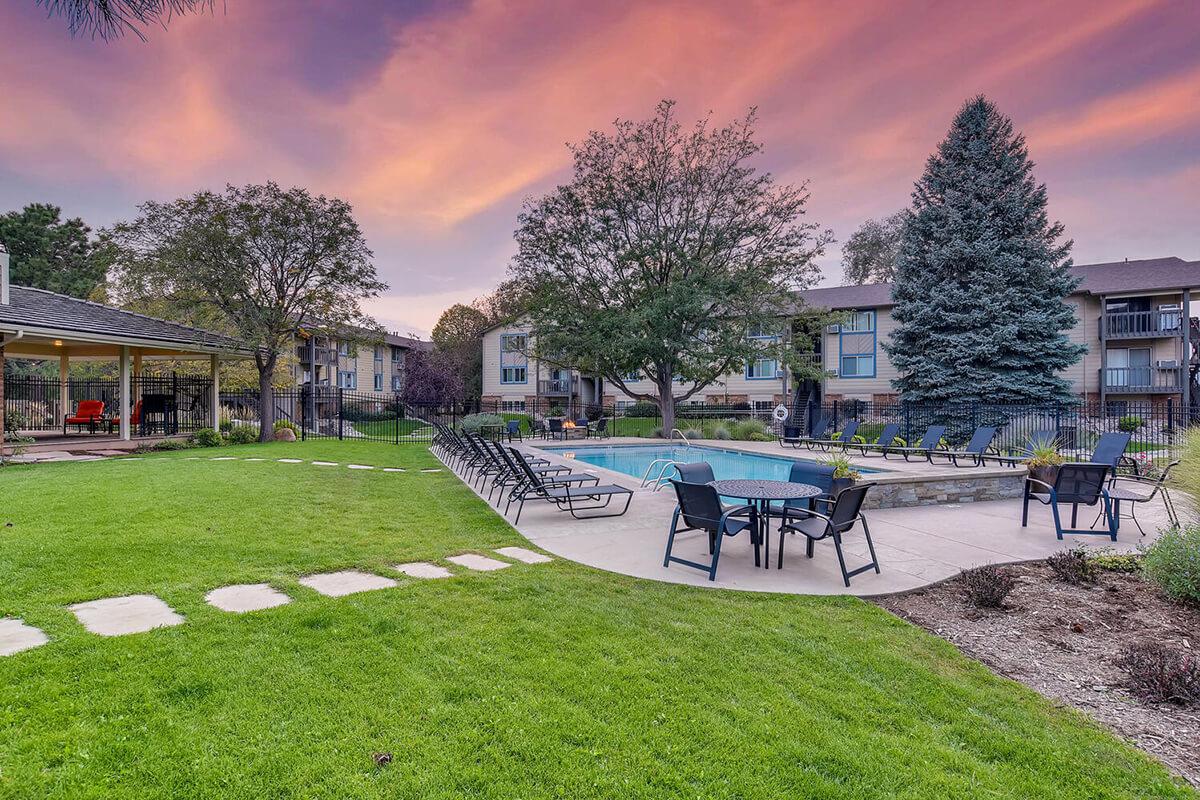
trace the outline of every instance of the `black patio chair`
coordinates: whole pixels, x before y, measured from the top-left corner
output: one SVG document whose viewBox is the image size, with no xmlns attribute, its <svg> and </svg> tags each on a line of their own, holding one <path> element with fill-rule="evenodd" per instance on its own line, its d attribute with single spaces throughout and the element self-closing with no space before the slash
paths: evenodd
<svg viewBox="0 0 1200 800">
<path fill-rule="evenodd" d="M 789 499 L 783 502 L 781 506 L 772 508 L 772 513 L 777 513 L 785 517 L 805 517 L 809 511 L 816 510 L 819 504 L 826 504 L 832 501 L 831 491 L 835 473 L 835 467 L 809 461 L 795 461 L 791 467 L 788 481 L 794 483 L 801 483 L 816 486 L 822 490 L 822 494 L 814 497 Z"/>
<path fill-rule="evenodd" d="M 542 500 L 556 504 L 560 511 L 567 510 L 576 519 L 622 516 L 629 508 L 633 494 L 631 489 L 614 484 L 575 487 L 557 485 L 546 481 L 534 472 L 518 451 L 510 447 L 509 451 L 514 465 L 521 473 L 523 480 L 510 494 L 505 513 L 514 501 L 519 505 L 513 524 L 517 524 L 526 501 L 532 499 Z M 619 512 L 598 514 L 588 513 L 582 515 L 578 512 L 589 512 L 608 508 L 615 496 L 626 496 L 625 506 Z"/>
<path fill-rule="evenodd" d="M 837 438 L 820 439 L 815 439 L 810 442 L 810 449 L 817 448 L 827 452 L 835 447 L 843 446 L 848 442 L 852 442 L 856 435 L 860 423 L 856 420 L 848 420 L 844 426 L 840 434 Z"/>
<path fill-rule="evenodd" d="M 1136 472 L 1136 465 L 1133 460 L 1125 456 L 1125 452 L 1131 440 L 1131 434 L 1126 432 L 1107 432 L 1101 435 L 1088 462 L 1109 465 L 1115 476 L 1119 467 L 1126 466 Z"/>
<path fill-rule="evenodd" d="M 587 438 L 606 438 L 610 435 L 607 427 L 608 421 L 607 417 L 602 417 L 596 421 L 594 425 L 589 427 L 587 431 Z"/>
<path fill-rule="evenodd" d="M 941 448 L 941 442 L 947 427 L 943 425 L 933 425 L 928 427 L 918 444 L 914 446 L 892 446 L 884 449 L 883 454 L 886 459 L 890 455 L 901 455 L 908 462 L 913 455 L 925 460 L 930 460 L 931 453 Z"/>
<path fill-rule="evenodd" d="M 848 442 L 844 447 L 845 451 L 857 450 L 862 456 L 867 456 L 873 453 L 880 453 L 895 444 L 899 434 L 899 424 L 890 423 L 885 425 L 874 442 Z"/>
<path fill-rule="evenodd" d="M 678 463 L 674 465 L 679 476 L 679 480 L 686 483 L 709 483 L 715 480 L 715 476 L 710 463 L 706 462 L 695 462 L 693 463 Z"/>
<path fill-rule="evenodd" d="M 509 420 L 506 424 L 506 433 L 508 441 L 512 442 L 514 439 L 518 441 L 523 441 L 523 436 L 520 427 L 520 420 Z"/>
<path fill-rule="evenodd" d="M 756 533 L 758 525 L 757 512 L 753 506 L 747 505 L 727 507 L 722 505 L 716 489 L 707 483 L 692 483 L 670 479 L 677 496 L 678 504 L 673 515 L 663 565 L 666 569 L 672 562 L 678 563 L 708 572 L 709 581 L 715 580 L 723 539 L 750 530 L 754 549 L 756 567 L 760 562 L 760 546 Z M 711 563 L 705 564 L 671 555 L 677 533 L 690 530 L 703 530 L 708 534 Z M 681 518 L 685 527 L 679 528 Z"/>
<path fill-rule="evenodd" d="M 933 456 L 945 457 L 957 467 L 963 466 L 960 461 L 966 461 L 968 466 L 982 466 L 985 462 L 984 458 L 993 452 L 992 443 L 995 438 L 997 431 L 996 427 L 984 426 L 976 428 L 966 446 L 958 450 L 948 450 L 931 452 L 929 461 L 933 464 Z"/>
<path fill-rule="evenodd" d="M 1025 482 L 1023 502 L 1022 527 L 1027 527 L 1028 521 L 1029 501 L 1033 500 L 1051 507 L 1057 538 L 1062 541 L 1064 534 L 1108 535 L 1112 541 L 1117 541 L 1118 521 L 1113 513 L 1112 502 L 1107 489 L 1109 466 L 1105 464 L 1070 462 L 1059 466 L 1057 475 L 1053 486 L 1028 476 Z M 1101 515 L 1106 518 L 1108 525 L 1107 531 L 1077 528 L 1078 507 L 1082 505 L 1091 507 L 1101 503 Z M 1065 530 L 1062 526 L 1059 509 L 1059 504 L 1070 504 L 1072 508 L 1071 528 Z M 1039 485 L 1044 491 L 1040 493 L 1033 491 Z"/>
<path fill-rule="evenodd" d="M 1171 525 L 1179 525 L 1179 520 L 1166 486 L 1171 469 L 1181 463 L 1177 460 L 1167 465 L 1157 477 L 1134 475 L 1115 475 L 1109 480 L 1108 493 L 1113 505 L 1113 513 L 1119 526 L 1120 519 L 1131 519 L 1144 537 L 1145 532 L 1136 516 L 1136 505 L 1152 502 L 1160 494 Z M 1121 513 L 1121 502 L 1129 502 L 1130 512 L 1127 516 Z M 1094 528 L 1104 514 L 1102 509 L 1090 526 Z"/>
<path fill-rule="evenodd" d="M 782 570 L 784 550 L 785 532 L 802 533 L 806 538 L 806 556 L 812 559 L 816 542 L 828 537 L 833 538 L 844 585 L 850 587 L 850 578 L 871 569 L 878 574 L 880 570 L 866 518 L 861 512 L 867 493 L 876 484 L 866 483 L 851 486 L 841 491 L 833 501 L 827 514 L 810 510 L 805 517 L 788 522 L 781 526 L 778 556 L 778 567 Z M 861 523 L 872 562 L 852 570 L 847 570 L 843 548 L 842 537 L 853 529 L 857 523 Z"/>
<path fill-rule="evenodd" d="M 546 436 L 549 438 L 565 439 L 565 434 L 562 419 L 549 419 L 547 422 L 547 429 Z"/>
</svg>

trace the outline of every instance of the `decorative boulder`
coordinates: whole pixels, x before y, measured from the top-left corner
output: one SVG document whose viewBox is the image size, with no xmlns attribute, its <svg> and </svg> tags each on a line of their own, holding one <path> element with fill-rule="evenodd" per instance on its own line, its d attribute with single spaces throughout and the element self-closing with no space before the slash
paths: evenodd
<svg viewBox="0 0 1200 800">
<path fill-rule="evenodd" d="M 275 431 L 275 441 L 292 442 L 297 440 L 295 432 L 289 428 L 284 427 Z"/>
</svg>

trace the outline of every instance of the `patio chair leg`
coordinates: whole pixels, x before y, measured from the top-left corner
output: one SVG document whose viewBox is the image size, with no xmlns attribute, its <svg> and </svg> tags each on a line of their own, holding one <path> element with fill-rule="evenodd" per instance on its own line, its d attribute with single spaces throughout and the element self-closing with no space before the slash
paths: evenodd
<svg viewBox="0 0 1200 800">
<path fill-rule="evenodd" d="M 670 532 L 669 534 L 664 557 L 663 566 L 665 568 L 669 567 L 669 564 L 674 541 L 676 535 L 677 525 L 680 513 L 677 507 L 673 515 Z"/>
<path fill-rule="evenodd" d="M 782 569 L 783 565 L 784 545 L 784 532 L 781 527 L 779 534 L 777 569 Z"/>
<path fill-rule="evenodd" d="M 815 543 L 813 539 L 806 537 L 806 557 L 810 559 L 814 557 L 814 547 Z"/>
<path fill-rule="evenodd" d="M 1027 527 L 1028 523 L 1028 517 L 1030 494 L 1028 489 L 1026 486 L 1023 497 L 1022 527 Z"/>
<path fill-rule="evenodd" d="M 1077 528 L 1077 524 L 1078 504 L 1072 503 L 1072 512 L 1071 525 L 1072 529 Z"/>
<path fill-rule="evenodd" d="M 1177 526 L 1179 521 L 1174 508 L 1173 502 L 1170 497 L 1165 486 L 1164 485 L 1161 489 L 1165 508 L 1167 512 L 1170 523 Z"/>
<path fill-rule="evenodd" d="M 835 548 L 843 578 L 844 584 L 847 587 L 851 586 L 845 563 L 841 540 L 841 535 L 835 531 L 833 534 Z"/>
<path fill-rule="evenodd" d="M 869 528 L 865 517 L 860 517 L 860 521 L 862 522 L 864 533 L 874 568 L 875 574 L 880 574 L 880 569 L 877 557 L 874 549 L 872 540 L 869 532 Z"/>
<path fill-rule="evenodd" d="M 716 546 L 713 555 L 709 576 L 709 581 L 715 581 L 722 540 L 725 538 L 722 531 L 718 531 Z"/>
<path fill-rule="evenodd" d="M 1057 539 L 1060 541 L 1064 539 L 1058 506 L 1056 499 L 1052 495 L 1051 502 L 1052 513 L 1056 530 Z"/>
</svg>

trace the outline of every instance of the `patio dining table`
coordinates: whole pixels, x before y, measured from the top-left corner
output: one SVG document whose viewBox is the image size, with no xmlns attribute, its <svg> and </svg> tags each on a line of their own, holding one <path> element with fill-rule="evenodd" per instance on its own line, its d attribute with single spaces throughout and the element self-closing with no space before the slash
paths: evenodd
<svg viewBox="0 0 1200 800">
<path fill-rule="evenodd" d="M 713 486 L 719 495 L 732 498 L 744 499 L 757 508 L 759 524 L 759 530 L 755 531 L 755 546 L 761 541 L 765 547 L 765 557 L 762 564 L 765 569 L 769 569 L 770 558 L 769 541 L 771 502 L 810 498 L 822 495 L 824 491 L 815 485 L 788 481 L 749 479 L 712 480 L 709 485 Z"/>
</svg>

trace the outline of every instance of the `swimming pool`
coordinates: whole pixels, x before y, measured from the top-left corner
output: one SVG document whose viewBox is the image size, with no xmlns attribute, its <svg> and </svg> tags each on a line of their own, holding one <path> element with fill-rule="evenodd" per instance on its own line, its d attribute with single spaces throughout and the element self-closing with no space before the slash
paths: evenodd
<svg viewBox="0 0 1200 800">
<path fill-rule="evenodd" d="M 746 452 L 701 445 L 689 446 L 660 444 L 656 445 L 600 446 L 558 446 L 541 448 L 585 463 L 623 473 L 640 479 L 656 459 L 670 459 L 682 462 L 708 462 L 712 467 L 716 480 L 737 479 L 788 480 L 792 463 L 797 459 Z M 861 473 L 879 471 L 869 468 L 857 468 Z M 816 462 L 819 459 L 799 459 Z M 651 477 L 657 477 L 657 467 Z M 675 471 L 669 470 L 668 475 L 673 476 Z"/>
</svg>

